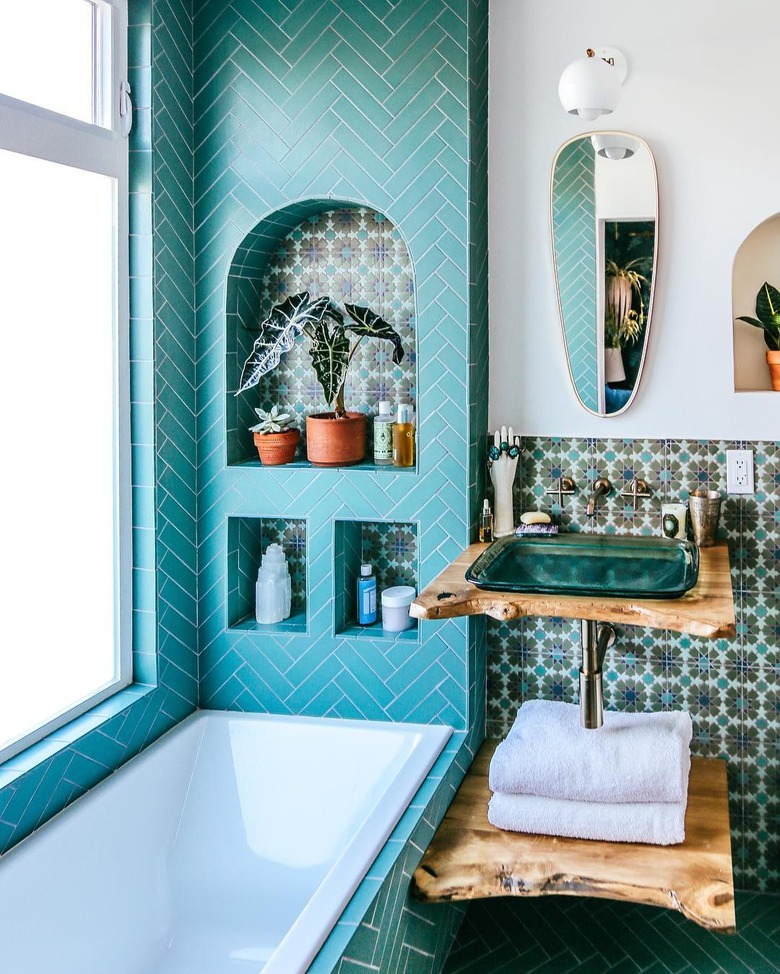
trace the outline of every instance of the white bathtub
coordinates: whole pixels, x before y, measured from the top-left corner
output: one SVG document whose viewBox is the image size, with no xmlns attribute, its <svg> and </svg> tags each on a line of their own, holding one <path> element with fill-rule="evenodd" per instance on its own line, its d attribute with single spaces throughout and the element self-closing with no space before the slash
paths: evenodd
<svg viewBox="0 0 780 974">
<path fill-rule="evenodd" d="M 289 974 L 305 971 L 449 737 L 449 727 L 221 713 L 197 712 L 0 859 L 0 970 L 5 974 L 253 974 Z"/>
</svg>

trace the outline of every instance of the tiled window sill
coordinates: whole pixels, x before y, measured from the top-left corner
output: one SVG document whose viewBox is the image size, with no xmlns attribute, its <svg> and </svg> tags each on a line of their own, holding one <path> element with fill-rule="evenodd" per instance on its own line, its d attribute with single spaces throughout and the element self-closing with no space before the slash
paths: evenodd
<svg viewBox="0 0 780 974">
<path fill-rule="evenodd" d="M 0 788 L 6 787 L 41 763 L 49 759 L 73 744 L 80 738 L 93 731 L 155 690 L 156 686 L 138 683 L 134 683 L 123 688 L 84 714 L 71 721 L 0 765 Z"/>
</svg>

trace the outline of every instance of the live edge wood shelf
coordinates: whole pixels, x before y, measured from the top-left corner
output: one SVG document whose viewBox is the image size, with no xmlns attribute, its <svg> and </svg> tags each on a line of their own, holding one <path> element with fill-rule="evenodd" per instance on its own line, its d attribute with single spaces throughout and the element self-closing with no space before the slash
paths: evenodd
<svg viewBox="0 0 780 974">
<path fill-rule="evenodd" d="M 734 932 L 735 923 L 726 769 L 723 760 L 692 758 L 684 844 L 666 847 L 634 843 L 601 842 L 501 831 L 487 821 L 489 762 L 498 741 L 485 741 L 415 873 L 411 889 L 418 899 L 429 901 L 465 900 L 506 895 L 583 895 L 642 903 L 675 909 L 702 926 L 722 932 Z M 658 600 L 521 594 L 483 591 L 465 580 L 465 571 L 487 546 L 473 543 L 424 590 L 411 605 L 410 615 L 424 620 L 483 614 L 503 621 L 530 616 L 551 616 L 666 629 L 712 638 L 729 638 L 735 635 L 735 615 L 727 545 L 721 544 L 700 550 L 700 570 L 698 584 L 679 600 Z"/>
<path fill-rule="evenodd" d="M 498 742 L 490 739 L 483 744 L 413 877 L 412 890 L 414 897 L 427 902 L 465 900 L 498 896 L 580 895 L 641 903 L 674 909 L 701 926 L 724 933 L 735 931 L 735 919 L 725 761 L 693 757 L 689 786 L 685 843 L 665 847 L 634 843 L 599 842 L 501 831 L 487 821 L 489 761 Z"/>
<path fill-rule="evenodd" d="M 524 594 L 481 590 L 465 580 L 465 571 L 488 545 L 476 543 L 469 547 L 428 585 L 411 605 L 410 614 L 419 619 L 438 619 L 484 614 L 499 620 L 508 620 L 531 616 L 572 618 L 664 629 L 712 638 L 732 638 L 735 634 L 735 617 L 727 544 L 700 549 L 700 570 L 697 585 L 681 598 L 672 600 L 626 599 L 603 597 Z"/>
</svg>

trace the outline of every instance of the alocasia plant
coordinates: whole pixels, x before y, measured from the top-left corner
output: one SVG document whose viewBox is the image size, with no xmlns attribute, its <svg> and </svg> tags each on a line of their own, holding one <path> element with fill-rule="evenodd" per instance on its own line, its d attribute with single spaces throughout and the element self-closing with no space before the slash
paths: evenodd
<svg viewBox="0 0 780 974">
<path fill-rule="evenodd" d="M 297 337 L 302 334 L 309 338 L 312 364 L 331 411 L 338 417 L 345 415 L 344 388 L 349 366 L 363 338 L 377 338 L 391 341 L 393 345 L 393 363 L 400 364 L 404 354 L 400 336 L 382 317 L 365 307 L 345 303 L 345 315 L 328 296 L 312 300 L 308 292 L 302 292 L 275 306 L 260 326 L 260 332 L 243 367 L 237 395 L 255 386 L 263 376 L 277 367 L 283 354 L 291 349 Z M 347 332 L 358 337 L 353 343 Z"/>
</svg>

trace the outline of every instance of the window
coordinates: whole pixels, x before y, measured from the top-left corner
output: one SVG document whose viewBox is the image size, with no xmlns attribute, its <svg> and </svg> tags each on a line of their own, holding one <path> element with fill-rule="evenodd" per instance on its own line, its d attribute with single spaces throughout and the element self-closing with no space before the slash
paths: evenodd
<svg viewBox="0 0 780 974">
<path fill-rule="evenodd" d="M 130 682 L 129 362 L 127 324 L 127 142 L 121 133 L 120 84 L 125 72 L 126 15 L 120 0 L 38 0 L 33 4 L 0 0 L 0 422 L 0 440 L 5 452 L 0 485 L 0 579 L 0 761 L 22 749 Z"/>
</svg>

